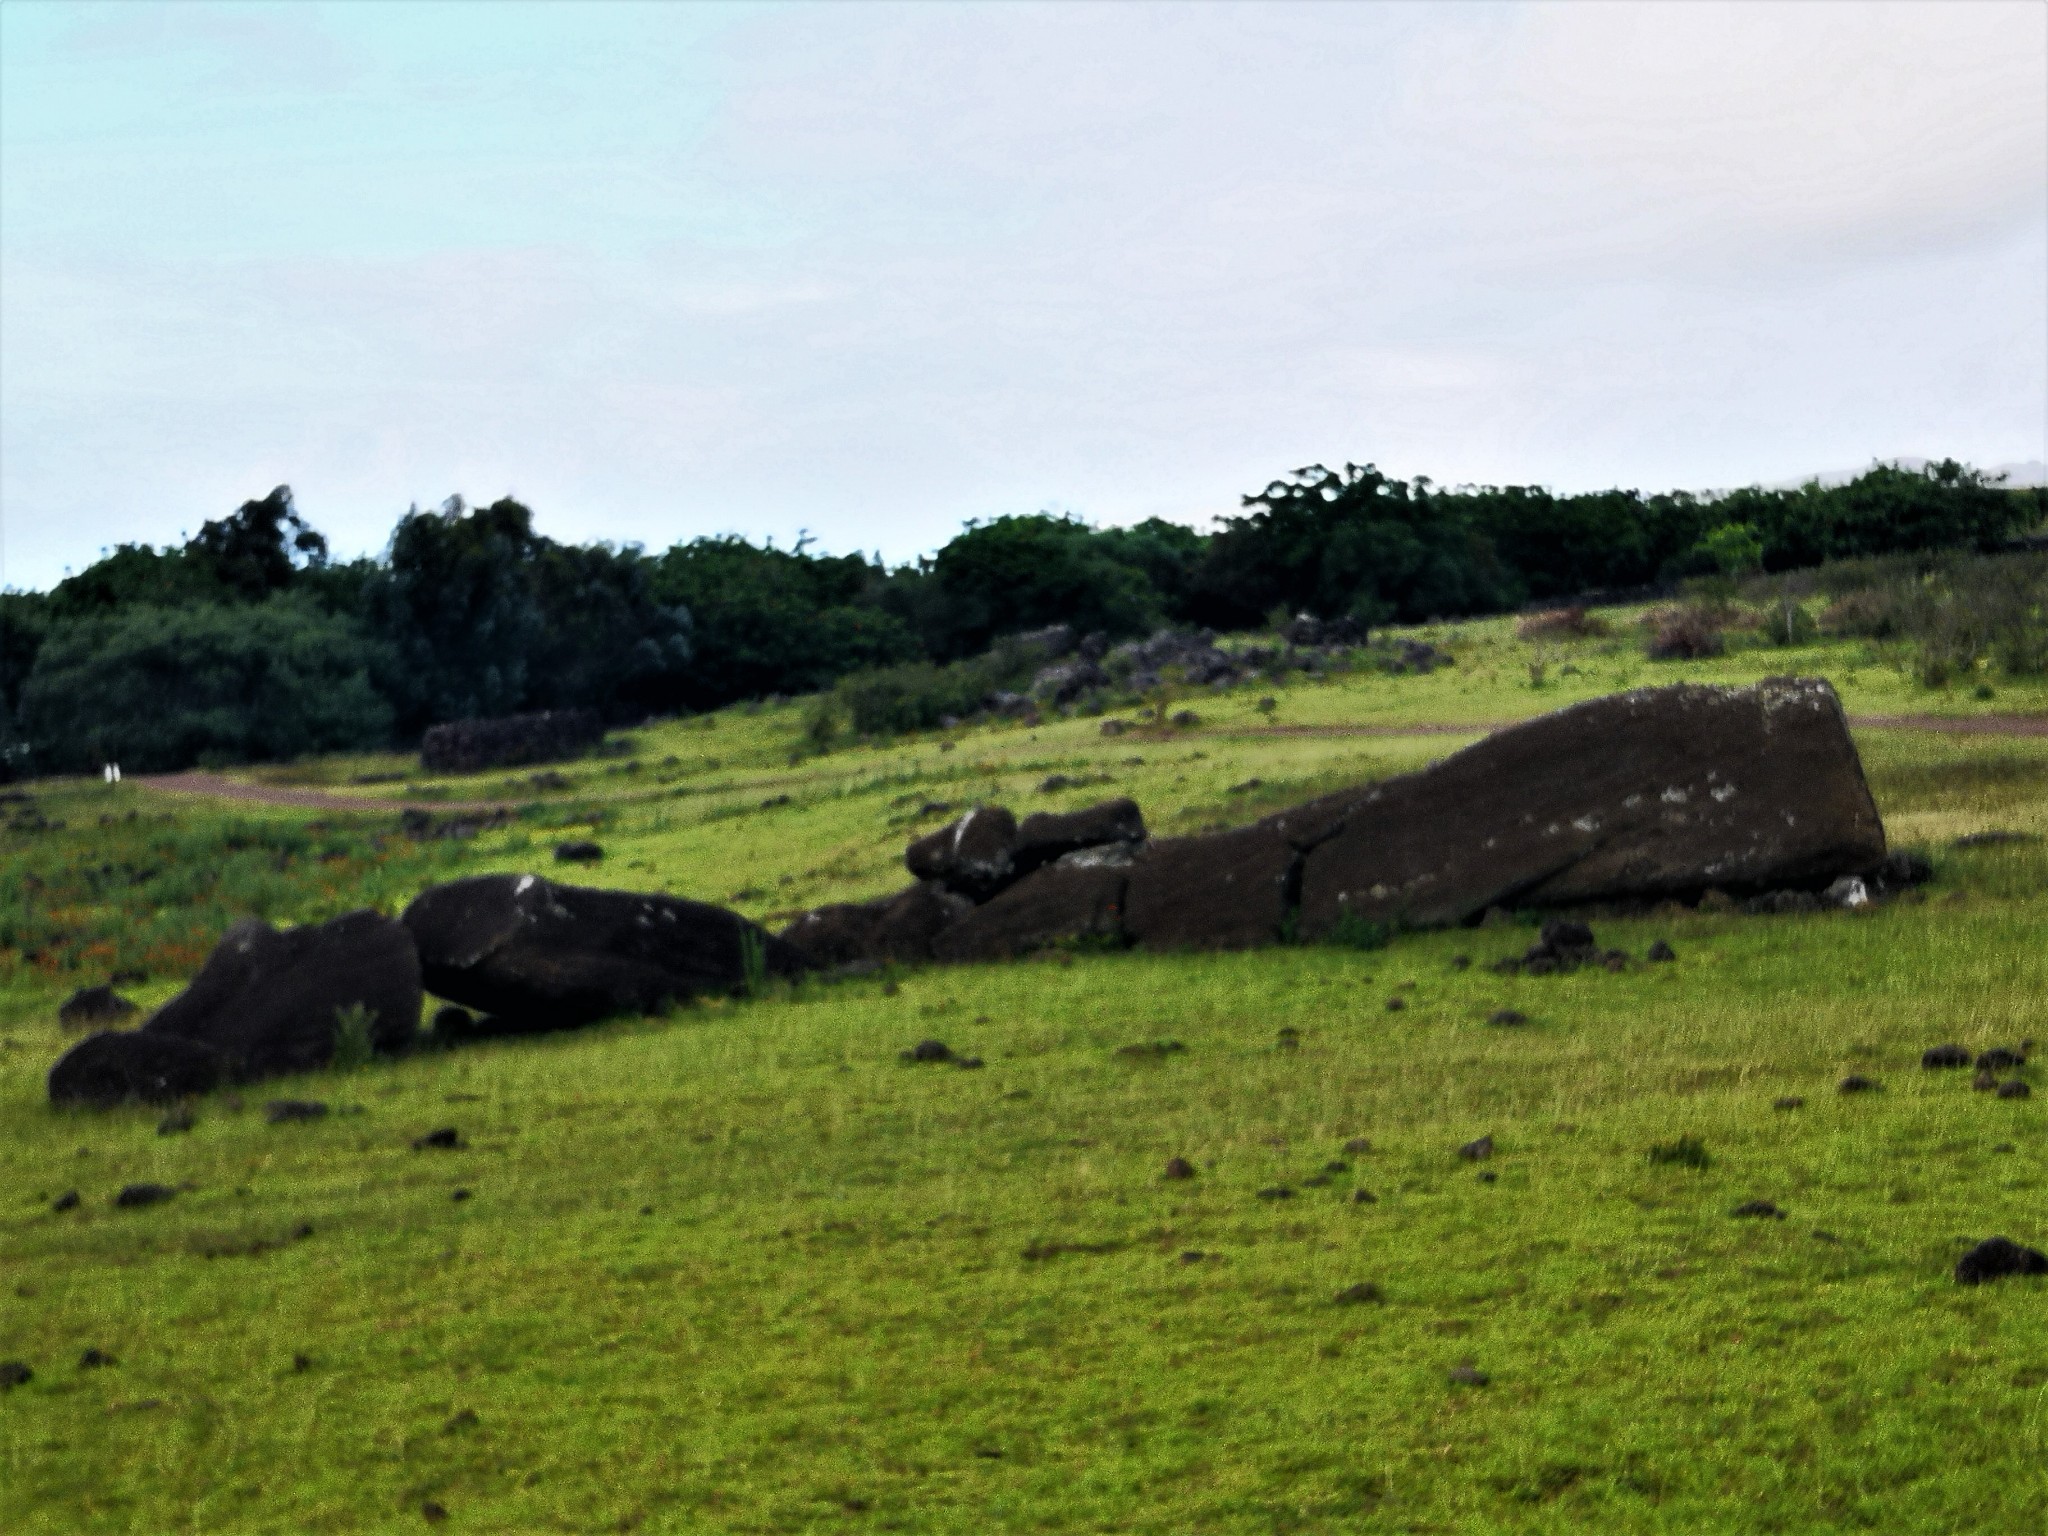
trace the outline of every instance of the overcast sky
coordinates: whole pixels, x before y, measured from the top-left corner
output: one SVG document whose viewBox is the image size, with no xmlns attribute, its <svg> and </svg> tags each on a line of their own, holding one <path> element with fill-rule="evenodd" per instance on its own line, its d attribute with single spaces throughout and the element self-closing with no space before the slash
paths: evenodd
<svg viewBox="0 0 2048 1536">
<path fill-rule="evenodd" d="M 378 550 L 408 503 L 518 494 L 554 537 L 666 543 L 726 531 L 907 557 L 942 544 L 965 519 L 1054 508 L 1113 523 L 1159 514 L 1200 524 L 1296 465 L 1350 459 L 1440 480 L 1715 488 L 1919 453 L 1992 463 L 2048 457 L 2048 6 L 2005 4 L 1035 5 L 45 4 L 0 3 L 0 503 L 8 584 L 42 587 L 119 541 L 168 542 L 282 481 L 343 554 Z"/>
</svg>

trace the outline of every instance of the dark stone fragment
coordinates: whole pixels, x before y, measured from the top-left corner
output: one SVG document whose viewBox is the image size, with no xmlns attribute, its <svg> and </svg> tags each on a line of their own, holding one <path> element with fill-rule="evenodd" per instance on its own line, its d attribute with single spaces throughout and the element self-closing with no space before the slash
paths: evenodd
<svg viewBox="0 0 2048 1536">
<path fill-rule="evenodd" d="M 1193 1264 L 1201 1262 L 1210 1256 L 1199 1250 L 1189 1250 L 1182 1253 L 1179 1257 L 1179 1261 L 1183 1264 Z"/>
<path fill-rule="evenodd" d="M 1132 1060 L 1162 1060 L 1169 1056 L 1185 1053 L 1186 1047 L 1181 1041 L 1171 1039 L 1129 1044 L 1118 1048 L 1115 1054 L 1121 1058 Z"/>
<path fill-rule="evenodd" d="M 1489 1384 L 1491 1376 L 1469 1364 L 1462 1364 L 1451 1369 L 1447 1377 L 1453 1385 L 1473 1387 L 1483 1387 Z"/>
<path fill-rule="evenodd" d="M 422 1503 L 421 1512 L 423 1519 L 430 1524 L 444 1523 L 448 1517 L 448 1510 L 437 1501 L 427 1500 Z"/>
<path fill-rule="evenodd" d="M 553 851 L 556 862 L 584 864 L 601 863 L 605 852 L 597 842 L 589 840 L 570 840 L 557 845 Z"/>
<path fill-rule="evenodd" d="M 604 736 L 601 718 L 593 709 L 569 709 L 486 719 L 471 719 L 432 726 L 422 736 L 421 759 L 423 767 L 434 773 L 462 773 L 567 759 L 597 746 Z"/>
<path fill-rule="evenodd" d="M 1676 953 L 1669 943 L 1661 939 L 1652 943 L 1646 953 L 1646 958 L 1652 962 L 1669 962 L 1676 959 Z"/>
<path fill-rule="evenodd" d="M 795 948 L 811 966 L 826 969 L 867 962 L 921 963 L 932 959 L 934 941 L 946 928 L 974 910 L 973 903 L 936 881 L 925 881 L 892 896 L 865 903 L 831 904 L 800 915 L 782 930 L 780 939 Z"/>
<path fill-rule="evenodd" d="M 251 918 L 233 924 L 187 988 L 151 1016 L 138 1033 L 197 1042 L 218 1053 L 226 1076 L 244 1079 L 304 1071 L 326 1065 L 334 1054 L 339 1015 L 357 1007 L 370 1014 L 369 1041 L 379 1051 L 402 1049 L 416 1031 L 421 1007 L 421 971 L 411 935 L 401 923 L 370 910 L 359 910 L 325 922 L 280 931 Z"/>
<path fill-rule="evenodd" d="M 290 1099 L 268 1101 L 263 1108 L 267 1123 L 278 1124 L 308 1121 L 324 1118 L 329 1112 L 329 1107 L 325 1102 Z"/>
<path fill-rule="evenodd" d="M 1187 1180 L 1198 1176 L 1195 1167 L 1185 1158 L 1177 1156 L 1168 1159 L 1161 1177 L 1168 1180 Z"/>
<path fill-rule="evenodd" d="M 52 1211 L 58 1213 L 66 1212 L 78 1208 L 81 1203 L 81 1197 L 76 1189 L 64 1191 L 51 1202 Z"/>
<path fill-rule="evenodd" d="M 1343 1174 L 1351 1171 L 1351 1165 L 1346 1161 L 1333 1159 L 1325 1164 L 1323 1172 L 1329 1174 Z"/>
<path fill-rule="evenodd" d="M 150 1103 L 169 1103 L 210 1092 L 222 1080 L 223 1066 L 219 1053 L 202 1043 L 174 1036 L 134 1031 L 97 1033 L 81 1041 L 54 1063 L 48 1078 L 48 1093 L 52 1103 L 109 1107 L 133 1098 Z"/>
<path fill-rule="evenodd" d="M 292 1370 L 297 1373 L 303 1373 L 311 1369 L 312 1363 L 310 1357 L 302 1353 L 295 1353 L 292 1360 Z"/>
<path fill-rule="evenodd" d="M 1491 1156 L 1496 1148 L 1491 1135 L 1486 1135 L 1458 1147 L 1458 1157 L 1470 1161 L 1482 1160 Z"/>
<path fill-rule="evenodd" d="M 1974 1090 L 1980 1092 L 1995 1092 L 2000 1086 L 1999 1080 L 1995 1072 L 1989 1069 L 1980 1069 L 1974 1074 L 1971 1085 Z"/>
<path fill-rule="evenodd" d="M 983 1059 L 977 1056 L 955 1056 L 953 1065 L 962 1070 L 981 1070 L 985 1065 Z"/>
<path fill-rule="evenodd" d="M 96 1347 L 88 1347 L 81 1355 L 78 1364 L 80 1369 L 93 1369 L 113 1367 L 118 1364 L 118 1360 L 110 1354 Z"/>
<path fill-rule="evenodd" d="M 1841 1079 L 1837 1086 L 1838 1093 L 1847 1094 L 1874 1092 L 1881 1090 L 1881 1083 L 1862 1074 L 1851 1074 Z"/>
<path fill-rule="evenodd" d="M 1478 1176 L 1479 1181 L 1486 1184 L 1497 1183 L 1498 1175 L 1496 1171 L 1490 1169 L 1481 1172 Z"/>
<path fill-rule="evenodd" d="M 924 1039 L 911 1048 L 899 1053 L 900 1059 L 907 1063 L 920 1064 L 947 1062 L 953 1059 L 953 1053 L 945 1043 L 936 1039 Z"/>
<path fill-rule="evenodd" d="M 19 1361 L 0 1361 L 0 1390 L 7 1390 L 27 1384 L 33 1379 L 34 1372 L 28 1365 Z"/>
<path fill-rule="evenodd" d="M 1041 869 L 1015 882 L 935 935 L 930 953 L 941 962 L 960 963 L 1008 959 L 1063 942 L 1088 939 L 1120 942 L 1127 884 L 1125 871 L 1117 867 L 1054 866 Z"/>
<path fill-rule="evenodd" d="M 1369 1282 L 1360 1282 L 1339 1290 L 1333 1299 L 1336 1305 L 1352 1305 L 1385 1302 L 1385 1294 L 1379 1285 Z"/>
<path fill-rule="evenodd" d="M 1139 945 L 1152 950 L 1235 950 L 1278 943 L 1289 921 L 1300 856 L 1279 832 L 1257 825 L 1231 832 L 1153 841 L 1130 867 L 1123 926 Z"/>
<path fill-rule="evenodd" d="M 1544 923 L 1540 931 L 1540 948 L 1553 954 L 1562 954 L 1574 951 L 1592 951 L 1596 946 L 1595 937 L 1589 925 L 1575 920 L 1555 919 Z"/>
<path fill-rule="evenodd" d="M 1256 1197 L 1265 1200 L 1289 1200 L 1295 1197 L 1296 1192 L 1293 1188 L 1283 1185 L 1279 1185 L 1260 1189 L 1256 1193 Z"/>
<path fill-rule="evenodd" d="M 1786 1111 L 1796 1110 L 1803 1107 L 1805 1102 L 1804 1098 L 1800 1096 L 1781 1096 L 1773 1101 L 1773 1110 Z"/>
<path fill-rule="evenodd" d="M 1174 713 L 1168 717 L 1168 724 L 1178 728 L 1187 729 L 1195 728 L 1200 725 L 1200 717 L 1193 711 L 1184 709 Z"/>
<path fill-rule="evenodd" d="M 1772 1201 L 1761 1199 L 1754 1199 L 1742 1203 L 1733 1208 L 1730 1213 L 1734 1218 L 1749 1218 L 1784 1219 L 1787 1214 Z"/>
<path fill-rule="evenodd" d="M 2021 1079 L 2011 1079 L 1999 1085 L 1995 1095 L 2000 1099 L 2017 1099 L 2029 1097 L 2031 1093 L 2030 1085 Z"/>
<path fill-rule="evenodd" d="M 1362 1188 L 1354 1190 L 1351 1199 L 1353 1204 L 1365 1204 L 1376 1203 L 1376 1197 L 1368 1190 Z"/>
<path fill-rule="evenodd" d="M 68 1027 L 117 1024 L 137 1012 L 137 1005 L 116 993 L 111 986 L 96 986 L 77 990 L 59 1007 L 58 1016 L 60 1023 Z"/>
<path fill-rule="evenodd" d="M 196 1123 L 196 1117 L 189 1107 L 181 1105 L 160 1119 L 155 1131 L 160 1137 L 190 1132 Z"/>
<path fill-rule="evenodd" d="M 158 1183 L 144 1182 L 124 1186 L 113 1200 L 116 1207 L 125 1209 L 142 1208 L 162 1203 L 174 1198 L 176 1191 L 169 1186 Z"/>
<path fill-rule="evenodd" d="M 747 946 L 756 944 L 767 976 L 795 976 L 806 967 L 798 951 L 725 908 L 671 896 L 568 886 L 527 874 L 472 877 L 429 889 L 407 907 L 403 921 L 417 945 L 424 983 L 433 993 L 494 1016 L 509 1031 L 570 1027 L 613 1015 L 656 1012 L 665 1004 L 706 993 L 735 994 L 747 986 Z"/>
<path fill-rule="evenodd" d="M 1022 875 L 1082 850 L 1117 845 L 1143 844 L 1148 834 L 1139 806 L 1129 798 L 1118 798 L 1066 813 L 1033 813 L 1017 827 L 1011 852 L 1016 873 Z"/>
<path fill-rule="evenodd" d="M 1406 1005 L 1405 999 L 1399 996 L 1394 996 L 1387 999 L 1385 1006 L 1387 1011 L 1401 1011 L 1405 1009 Z"/>
<path fill-rule="evenodd" d="M 1528 1023 L 1528 1016 L 1513 1008 L 1504 1008 L 1491 1013 L 1486 1021 L 1490 1025 L 1504 1027 L 1514 1027 Z"/>
<path fill-rule="evenodd" d="M 1465 954 L 1453 955 L 1451 963 L 1453 969 L 1461 971 L 1468 969 L 1471 964 L 1470 956 Z"/>
<path fill-rule="evenodd" d="M 451 1192 L 451 1202 L 460 1203 L 470 1200 L 473 1196 L 473 1192 L 469 1188 L 458 1187 Z"/>
<path fill-rule="evenodd" d="M 453 1005 L 443 1005 L 434 1012 L 431 1023 L 434 1034 L 451 1039 L 463 1038 L 477 1022 L 475 1017 L 469 1010 Z"/>
<path fill-rule="evenodd" d="M 2000 1047 L 1994 1047 L 1979 1054 L 1975 1061 L 1976 1067 L 1983 1070 L 2001 1071 L 2024 1065 L 2027 1059 L 2025 1049 L 2016 1050 Z"/>
<path fill-rule="evenodd" d="M 977 902 L 989 899 L 1016 877 L 1013 850 L 1018 830 L 1014 815 L 1002 806 L 980 806 L 909 845 L 905 853 L 905 864 L 917 879 L 937 881 L 946 888 Z"/>
<path fill-rule="evenodd" d="M 1369 1138 L 1361 1137 L 1355 1137 L 1347 1140 L 1341 1149 L 1348 1155 L 1356 1156 L 1368 1154 L 1373 1150 Z"/>
<path fill-rule="evenodd" d="M 2003 1236 L 1995 1236 L 1976 1244 L 1959 1259 L 1954 1269 L 1954 1279 L 1958 1284 L 1973 1285 L 2010 1276 L 2048 1274 L 2048 1256 L 2038 1250 L 2021 1245 Z"/>
<path fill-rule="evenodd" d="M 1969 1067 L 1972 1063 L 1972 1053 L 1960 1044 L 1945 1044 L 1929 1048 L 1922 1053 L 1921 1066 L 1926 1069 L 1961 1068 Z"/>
<path fill-rule="evenodd" d="M 461 1149 L 464 1145 L 457 1127 L 441 1127 L 415 1138 L 411 1144 L 414 1151 L 433 1149 Z"/>
<path fill-rule="evenodd" d="M 1713 884 L 1754 890 L 1818 883 L 1873 867 L 1884 855 L 1883 832 L 1836 694 L 1822 679 L 1774 679 L 1739 689 L 1684 685 L 1614 694 L 1504 729 L 1427 770 L 1382 782 L 1358 797 L 1338 833 L 1309 852 L 1302 885 L 1301 931 L 1308 938 L 1325 938 L 1348 911 L 1373 922 L 1453 923 L 1509 901 L 1549 907 L 1630 897 L 1686 896 Z"/>
</svg>

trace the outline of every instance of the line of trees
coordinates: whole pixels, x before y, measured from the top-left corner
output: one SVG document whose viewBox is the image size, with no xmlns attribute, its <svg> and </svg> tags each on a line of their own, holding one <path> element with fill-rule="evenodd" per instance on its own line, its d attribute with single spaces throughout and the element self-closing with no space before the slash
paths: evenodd
<svg viewBox="0 0 2048 1536">
<path fill-rule="evenodd" d="M 47 593 L 0 593 L 0 772 L 86 771 L 109 759 L 145 771 L 409 743 L 436 721 L 568 705 L 591 706 L 618 720 L 822 689 L 852 671 L 980 654 L 997 636 L 1061 621 L 1121 638 L 1170 623 L 1249 629 L 1280 609 L 1379 623 L 1484 614 L 1595 590 L 1632 588 L 1710 571 L 1735 546 L 1772 571 L 1841 558 L 1952 548 L 1987 550 L 2043 521 L 2043 493 L 2008 491 L 1948 460 L 1918 472 L 1880 464 L 1847 485 L 1702 497 L 1617 490 L 1563 497 L 1537 487 L 1442 487 L 1388 477 L 1371 465 L 1311 466 L 1270 483 L 1209 534 L 1157 519 L 1115 530 L 1044 514 L 972 523 L 934 555 L 902 566 L 720 536 L 663 550 L 558 543 L 536 532 L 532 510 L 513 500 L 406 512 L 382 557 L 337 562 L 282 486 L 205 527 L 181 547 L 123 546 Z"/>
</svg>

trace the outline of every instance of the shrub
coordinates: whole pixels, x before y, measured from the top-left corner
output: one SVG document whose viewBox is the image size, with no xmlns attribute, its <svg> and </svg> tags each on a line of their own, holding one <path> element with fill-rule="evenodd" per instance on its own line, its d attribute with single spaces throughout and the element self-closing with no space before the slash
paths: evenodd
<svg viewBox="0 0 2048 1536">
<path fill-rule="evenodd" d="M 1780 593 L 1762 610 L 1760 628 L 1765 638 L 1775 645 L 1785 647 L 1810 644 L 1818 637 L 1818 629 L 1813 618 L 1801 603 L 1788 593 Z"/>
<path fill-rule="evenodd" d="M 1557 638 L 1579 638 L 1604 636 L 1610 633 L 1610 627 L 1605 620 L 1595 615 L 1589 615 L 1583 606 L 1576 605 L 1565 608 L 1545 611 L 1525 616 L 1517 623 L 1516 632 L 1519 638 L 1526 640 Z"/>
<path fill-rule="evenodd" d="M 1717 610 L 1695 604 L 1651 613 L 1648 620 L 1652 630 L 1646 654 L 1653 660 L 1689 660 L 1722 655 L 1725 651 L 1724 618 Z"/>
</svg>

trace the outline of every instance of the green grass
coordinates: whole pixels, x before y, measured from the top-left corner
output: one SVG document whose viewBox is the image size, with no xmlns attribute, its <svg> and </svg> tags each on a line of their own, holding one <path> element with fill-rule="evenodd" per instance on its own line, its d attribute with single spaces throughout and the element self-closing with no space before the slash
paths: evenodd
<svg viewBox="0 0 2048 1536">
<path fill-rule="evenodd" d="M 208 1098 L 188 1135 L 158 1136 L 155 1112 L 54 1113 L 40 1076 L 67 1040 L 53 1004 L 109 958 L 89 945 L 156 923 L 218 928 L 239 904 L 302 920 L 470 870 L 540 867 L 560 826 L 598 824 L 605 882 L 729 899 L 758 915 L 891 888 L 922 803 L 999 794 L 1021 809 L 1130 792 L 1164 831 L 1245 820 L 1321 786 L 1417 766 L 1466 739 L 1265 732 L 1255 690 L 1195 702 L 1202 728 L 1105 740 L 1091 719 L 959 733 L 791 761 L 798 706 L 633 732 L 637 760 L 579 764 L 516 825 L 463 843 L 405 844 L 391 817 L 234 809 L 90 785 L 43 795 L 64 829 L 10 839 L 1 909 L 29 874 L 69 895 L 33 962 L 0 950 L 0 1356 L 32 1363 L 35 1381 L 0 1395 L 0 1529 L 32 1531 L 414 1530 L 432 1500 L 455 1531 L 1987 1531 L 2038 1530 L 2048 1489 L 2048 1283 L 1956 1288 L 1947 1271 L 1969 1238 L 2048 1239 L 2048 1094 L 2005 1102 L 1916 1064 L 1925 1045 L 2048 1039 L 2048 843 L 1952 851 L 1955 836 L 1994 827 L 2048 832 L 2048 740 L 1865 731 L 1865 766 L 1894 836 L 1937 857 L 1928 899 L 1864 915 L 1604 919 L 1598 936 L 1635 954 L 1668 937 L 1676 963 L 1535 979 L 1484 968 L 1530 941 L 1525 927 L 1402 936 L 1382 950 L 1287 948 L 1236 956 L 1077 955 L 801 987 L 543 1039 L 499 1042 Z M 1572 695 L 1512 686 L 1517 643 L 1499 636 L 1497 673 L 1341 680 L 1279 691 L 1278 725 L 1467 723 L 1535 712 Z M 146 861 L 148 833 L 216 871 L 173 902 L 96 870 Z M 903 1065 L 897 1052 L 928 1035 L 986 1060 L 983 1071 Z M 313 1124 L 265 1125 L 261 1101 L 323 1096 L 342 1112 Z M 181 1187 L 166 1206 L 115 1211 L 112 1193 L 139 1179 Z M 1044 775 L 1080 770 L 1114 782 L 1041 796 Z M 465 1150 L 413 1152 L 414 1136 L 457 1125 Z M 447 782 L 451 799 L 490 797 L 504 774 Z M 1776 1201 L 1784 1221 L 1730 1218 L 1750 1198 Z M 1707 1166 L 1649 1157 L 1689 1136 Z M 1118 1047 L 1165 1038 L 1186 1051 L 1134 1058 Z M 1476 1165 L 1455 1149 L 1486 1133 L 1498 1150 Z M 135 994 L 153 1003 L 176 985 L 168 969 Z M 1883 1091 L 1837 1095 L 1852 1070 Z M 1700 675 L 1737 658 L 1629 679 Z M 121 1363 L 80 1370 L 88 1346 Z M 1199 1176 L 1160 1179 L 1176 1154 Z M 1338 1304 L 1360 1282 L 1384 1300 Z"/>
</svg>

